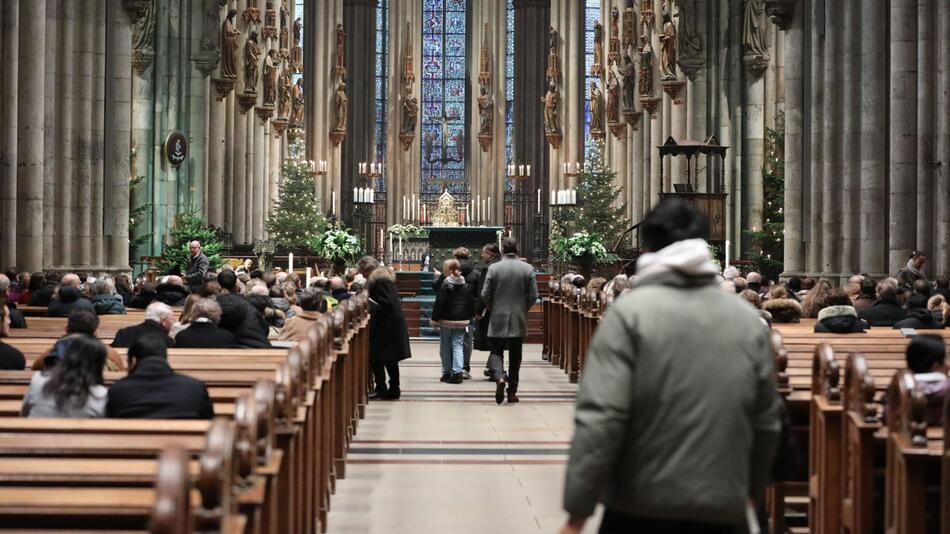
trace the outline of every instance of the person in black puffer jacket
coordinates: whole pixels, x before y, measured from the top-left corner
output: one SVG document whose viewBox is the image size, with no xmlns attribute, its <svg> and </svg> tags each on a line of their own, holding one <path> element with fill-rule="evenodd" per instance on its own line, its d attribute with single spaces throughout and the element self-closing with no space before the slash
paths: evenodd
<svg viewBox="0 0 950 534">
<path fill-rule="evenodd" d="M 471 253 L 469 249 L 465 247 L 459 247 L 453 250 L 453 255 L 455 259 L 459 261 L 460 268 L 460 272 L 470 290 L 477 302 L 478 295 L 481 285 L 481 272 L 475 269 L 474 265 L 470 259 Z M 470 366 L 471 356 L 476 344 L 475 339 L 477 329 L 477 322 L 473 319 L 463 338 L 463 347 L 464 355 L 463 370 L 462 374 L 464 379 L 470 379 Z M 440 274 L 433 283 L 434 290 L 438 292 L 444 280 L 444 276 Z M 485 344 L 487 345 L 487 334 Z M 496 253 L 495 258 L 499 257 Z M 487 348 L 483 349 L 478 350 L 488 350 Z"/>
<path fill-rule="evenodd" d="M 907 311 L 897 303 L 897 285 L 886 278 L 877 284 L 877 300 L 871 307 L 867 308 L 859 313 L 859 317 L 867 321 L 871 327 L 878 326 L 893 326 L 899 321 L 907 317 Z"/>
<path fill-rule="evenodd" d="M 71 285 L 65 285 L 60 287 L 57 297 L 49 304 L 47 311 L 47 316 L 52 317 L 67 317 L 73 309 L 85 309 L 95 312 L 94 307 L 90 301 L 82 297 L 79 289 Z"/>
<path fill-rule="evenodd" d="M 788 297 L 787 289 L 779 285 L 775 285 L 769 291 L 769 299 L 763 303 L 763 309 L 771 314 L 773 324 L 799 323 L 802 310 L 800 303 L 796 300 Z"/>
<path fill-rule="evenodd" d="M 222 294 L 218 296 L 218 303 L 222 310 L 222 314 L 219 326 L 231 332 L 235 338 L 236 345 L 243 348 L 270 348 L 271 346 L 268 340 L 268 330 L 266 322 L 258 311 L 243 296 L 236 292 L 236 276 L 233 271 L 222 271 L 218 276 L 218 282 L 222 289 Z"/>
<path fill-rule="evenodd" d="M 182 306 L 189 293 L 188 289 L 185 287 L 181 277 L 172 275 L 167 277 L 162 283 L 157 286 L 155 300 L 162 302 L 171 306 Z"/>
<path fill-rule="evenodd" d="M 846 291 L 841 288 L 833 288 L 825 300 L 826 306 L 818 312 L 818 320 L 815 325 L 814 332 L 819 333 L 857 333 L 864 332 L 868 325 L 859 318 Z"/>
<path fill-rule="evenodd" d="M 894 326 L 895 329 L 907 328 L 918 329 L 943 329 L 944 325 L 942 312 L 940 304 L 943 304 L 942 297 L 936 297 L 934 307 L 928 306 L 928 299 L 924 296 L 920 294 L 912 294 L 908 300 L 908 309 L 909 315 L 907 318 L 897 322 Z"/>
<path fill-rule="evenodd" d="M 444 262 L 443 267 L 446 277 L 440 286 L 433 310 L 431 320 L 440 325 L 440 354 L 442 362 L 442 381 L 457 384 L 462 382 L 462 376 L 464 360 L 464 338 L 474 314 L 475 301 L 471 286 L 469 287 L 461 273 L 459 260 L 449 259 Z"/>
</svg>

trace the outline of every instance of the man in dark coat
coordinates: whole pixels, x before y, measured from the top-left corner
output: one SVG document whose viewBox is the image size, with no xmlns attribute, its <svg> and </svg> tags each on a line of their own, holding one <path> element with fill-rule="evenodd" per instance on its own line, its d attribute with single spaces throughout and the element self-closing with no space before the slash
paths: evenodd
<svg viewBox="0 0 950 534">
<path fill-rule="evenodd" d="M 138 338 L 128 351 L 129 375 L 110 386 L 106 412 L 107 417 L 116 418 L 178 419 L 211 419 L 214 415 L 213 405 L 204 384 L 195 378 L 177 374 L 171 368 L 167 359 L 167 348 L 160 335 L 146 334 Z"/>
<path fill-rule="evenodd" d="M 877 300 L 871 307 L 867 308 L 859 313 L 859 317 L 867 322 L 869 326 L 893 326 L 899 321 L 907 317 L 907 311 L 897 303 L 897 287 L 887 280 L 883 280 L 877 284 Z"/>
<path fill-rule="evenodd" d="M 487 308 L 484 301 L 481 297 L 484 281 L 488 270 L 491 265 L 500 261 L 501 257 L 500 248 L 494 243 L 483 246 L 480 255 L 485 266 L 479 273 L 479 277 L 476 289 L 476 325 L 473 338 L 474 349 L 481 351 L 490 351 L 491 349 L 488 338 L 488 327 L 490 322 L 491 310 Z M 486 360 L 486 366 L 484 372 L 484 376 L 491 381 L 492 376 L 492 372 Z"/>
<path fill-rule="evenodd" d="M 518 240 L 512 237 L 503 239 L 502 247 L 503 259 L 488 269 L 481 295 L 485 304 L 491 311 L 488 333 L 491 350 L 489 362 L 496 385 L 495 401 L 500 404 L 504 401 L 506 384 L 508 403 L 515 403 L 519 401 L 516 394 L 518 389 L 522 352 L 523 339 L 527 334 L 527 312 L 538 299 L 538 291 L 533 266 L 520 260 L 518 253 Z M 506 348 L 509 352 L 509 370 L 507 375 L 504 370 L 503 352 Z"/>
<path fill-rule="evenodd" d="M 216 301 L 209 299 L 200 299 L 193 304 L 192 312 L 195 318 L 186 328 L 178 333 L 175 338 L 175 346 L 179 348 L 233 348 L 236 342 L 232 333 L 218 326 L 222 313 L 221 307 Z"/>
<path fill-rule="evenodd" d="M 90 311 L 95 311 L 94 307 L 90 301 L 82 297 L 80 290 L 72 285 L 61 285 L 57 296 L 49 305 L 47 309 L 47 316 L 52 317 L 66 317 L 73 309 L 86 309 Z"/>
<path fill-rule="evenodd" d="M 174 274 L 165 278 L 164 282 L 159 284 L 156 288 L 155 300 L 173 306 L 182 306 L 187 298 L 189 291 L 184 285 L 182 279 Z"/>
<path fill-rule="evenodd" d="M 245 348 L 270 348 L 271 344 L 268 340 L 268 328 L 266 322 L 262 320 L 260 313 L 241 295 L 236 292 L 236 286 L 237 278 L 233 271 L 225 270 L 218 274 L 218 282 L 221 287 L 222 292 L 217 301 L 222 310 L 220 327 L 231 332 L 234 336 L 236 345 Z"/>
<path fill-rule="evenodd" d="M 153 335 L 163 341 L 166 347 L 172 346 L 174 342 L 168 335 L 174 320 L 174 313 L 168 305 L 158 302 L 153 302 L 146 309 L 143 323 L 118 330 L 111 346 L 116 347 L 130 347 L 141 337 L 145 335 Z"/>
<path fill-rule="evenodd" d="M 186 285 L 191 288 L 191 292 L 197 292 L 200 288 L 204 281 L 204 276 L 210 266 L 209 258 L 203 253 L 200 242 L 196 240 L 189 243 L 190 254 L 187 259 L 186 272 Z"/>
<path fill-rule="evenodd" d="M 47 272 L 44 277 L 43 286 L 33 293 L 28 304 L 31 306 L 48 306 L 51 302 L 57 286 L 59 286 L 62 278 L 58 272 Z M 76 278 L 77 283 L 76 287 L 78 288 L 78 278 Z"/>
<path fill-rule="evenodd" d="M 398 400 L 401 396 L 398 361 L 411 358 L 411 352 L 407 325 L 395 283 L 393 274 L 386 267 L 379 267 L 372 272 L 368 279 L 367 288 L 369 294 L 371 315 L 369 325 L 369 357 L 374 376 L 376 387 L 370 399 L 391 400 Z M 389 376 L 389 386 L 385 385 L 387 372 Z"/>
</svg>

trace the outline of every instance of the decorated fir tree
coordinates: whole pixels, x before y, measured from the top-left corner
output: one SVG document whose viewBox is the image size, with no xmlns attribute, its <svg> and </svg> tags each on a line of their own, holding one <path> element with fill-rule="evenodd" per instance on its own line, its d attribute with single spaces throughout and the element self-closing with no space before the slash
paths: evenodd
<svg viewBox="0 0 950 534">
<path fill-rule="evenodd" d="M 302 147 L 299 141 L 290 146 L 290 156 L 285 162 L 282 169 L 282 181 L 277 199 L 266 222 L 266 227 L 273 241 L 278 246 L 292 249 L 306 247 L 326 229 L 326 219 L 318 207 L 315 191 L 315 182 L 307 163 L 302 154 Z"/>
<path fill-rule="evenodd" d="M 161 259 L 156 263 L 159 271 L 165 273 L 185 273 L 190 241 L 197 240 L 202 244 L 202 252 L 208 257 L 211 269 L 221 266 L 221 252 L 229 238 L 224 231 L 208 225 L 204 219 L 195 211 L 178 213 L 175 217 L 174 224 L 169 241 L 164 244 Z"/>
<path fill-rule="evenodd" d="M 776 129 L 768 129 L 765 149 L 766 157 L 762 170 L 764 191 L 763 198 L 763 228 L 758 231 L 745 231 L 744 233 L 748 240 L 746 258 L 755 262 L 757 270 L 768 279 L 776 280 L 784 268 L 784 216 L 783 212 L 784 198 L 784 128 L 783 119 L 780 115 L 777 120 Z"/>
</svg>

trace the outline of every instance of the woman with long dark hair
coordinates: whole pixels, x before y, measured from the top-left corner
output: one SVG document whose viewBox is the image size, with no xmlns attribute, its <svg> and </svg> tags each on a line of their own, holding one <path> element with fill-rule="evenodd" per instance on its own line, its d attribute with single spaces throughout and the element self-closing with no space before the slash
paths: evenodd
<svg viewBox="0 0 950 534">
<path fill-rule="evenodd" d="M 97 339 L 83 334 L 77 334 L 59 363 L 48 372 L 38 372 L 33 375 L 29 388 L 24 398 L 21 415 L 26 417 L 93 418 L 104 417 L 108 391 L 103 384 L 103 370 L 107 355 L 106 347 Z"/>
</svg>

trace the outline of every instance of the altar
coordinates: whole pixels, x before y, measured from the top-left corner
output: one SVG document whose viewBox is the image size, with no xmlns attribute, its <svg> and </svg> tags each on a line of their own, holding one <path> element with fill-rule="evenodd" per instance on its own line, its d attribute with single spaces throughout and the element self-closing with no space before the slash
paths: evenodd
<svg viewBox="0 0 950 534">
<path fill-rule="evenodd" d="M 504 229 L 503 227 L 489 226 L 427 226 L 430 263 L 432 268 L 441 270 L 443 261 L 452 257 L 452 251 L 458 247 L 467 247 L 471 252 L 471 261 L 478 266 L 482 263 L 479 252 L 484 245 L 492 243 L 498 243 Z"/>
</svg>

